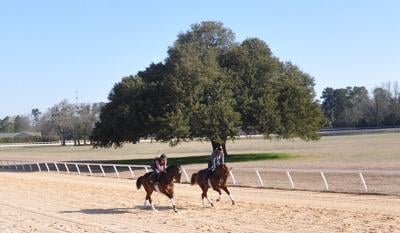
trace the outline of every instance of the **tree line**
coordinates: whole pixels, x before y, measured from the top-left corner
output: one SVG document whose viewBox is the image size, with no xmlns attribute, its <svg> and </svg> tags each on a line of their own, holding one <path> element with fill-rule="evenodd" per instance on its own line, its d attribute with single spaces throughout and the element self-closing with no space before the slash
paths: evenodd
<svg viewBox="0 0 400 233">
<path fill-rule="evenodd" d="M 347 128 L 370 127 L 385 127 L 400 126 L 400 108 L 399 89 L 398 82 L 388 82 L 379 87 L 375 87 L 370 93 L 366 87 L 360 86 L 341 88 L 336 89 L 328 87 L 323 90 L 321 97 L 322 102 L 320 107 L 325 116 L 325 124 L 321 127 L 328 128 Z M 66 140 L 74 140 L 77 146 L 80 144 L 80 140 L 90 140 L 95 123 L 99 120 L 99 116 L 104 103 L 86 104 L 72 104 L 65 100 L 55 105 L 42 115 L 39 109 L 32 109 L 31 114 L 27 115 L 7 116 L 0 120 L 0 133 L 10 133 L 26 131 L 34 131 L 41 132 L 44 137 L 38 138 L 31 139 L 37 141 L 60 139 L 64 144 Z M 253 133 L 251 128 L 247 133 Z"/>
<path fill-rule="evenodd" d="M 332 88 L 326 88 L 324 89 L 321 97 L 322 103 L 321 107 L 326 117 L 327 121 L 326 127 L 340 128 L 341 127 L 373 127 L 396 126 L 400 126 L 400 110 L 399 87 L 397 82 L 388 82 L 380 87 L 373 88 L 371 95 L 365 87 L 350 87 L 334 89 Z"/>
<path fill-rule="evenodd" d="M 96 121 L 98 121 L 101 108 L 105 104 L 101 103 L 87 104 L 83 103 L 75 104 L 69 103 L 66 99 L 48 109 L 43 115 L 38 109 L 32 109 L 31 115 L 20 115 L 13 117 L 8 116 L 1 120 L 0 121 L 0 133 L 9 133 L 25 131 L 36 131 L 41 132 L 43 140 L 54 140 L 54 138 L 58 138 L 63 146 L 67 140 L 73 140 L 75 145 L 80 145 L 82 139 L 84 144 L 86 144 L 88 140 L 91 144 L 90 137 Z M 32 137 L 31 139 L 35 141 L 40 140 Z"/>
</svg>

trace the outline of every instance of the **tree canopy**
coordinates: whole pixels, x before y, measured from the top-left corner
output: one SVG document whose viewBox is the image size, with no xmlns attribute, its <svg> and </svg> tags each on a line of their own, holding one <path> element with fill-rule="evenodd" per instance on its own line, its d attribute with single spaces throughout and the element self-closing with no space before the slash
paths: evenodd
<svg viewBox="0 0 400 233">
<path fill-rule="evenodd" d="M 236 42 L 234 33 L 219 22 L 207 21 L 192 25 L 191 29 L 178 35 L 177 41 L 168 49 L 168 55 L 164 62 L 151 65 L 143 71 L 139 71 L 137 74 L 123 78 L 121 82 L 115 84 L 109 95 L 109 101 L 101 111 L 100 118 L 93 131 L 92 136 L 97 146 L 120 146 L 125 142 L 137 142 L 141 138 L 152 138 L 175 145 L 180 142 L 197 138 L 211 141 L 214 144 L 224 145 L 227 140 L 232 139 L 241 132 L 250 133 L 262 133 L 267 137 L 274 135 L 284 138 L 300 137 L 306 140 L 319 138 L 317 132 L 325 121 L 315 97 L 313 78 L 292 63 L 282 62 L 274 56 L 265 41 L 255 38 L 250 38 L 240 43 Z"/>
</svg>

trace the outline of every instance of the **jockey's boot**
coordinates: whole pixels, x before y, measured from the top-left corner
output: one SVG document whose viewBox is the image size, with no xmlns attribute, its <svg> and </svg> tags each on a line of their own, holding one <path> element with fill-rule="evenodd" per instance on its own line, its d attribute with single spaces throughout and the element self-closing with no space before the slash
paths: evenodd
<svg viewBox="0 0 400 233">
<path fill-rule="evenodd" d="M 157 192 L 161 191 L 159 189 L 159 182 L 155 182 L 153 185 L 156 192 Z"/>
</svg>

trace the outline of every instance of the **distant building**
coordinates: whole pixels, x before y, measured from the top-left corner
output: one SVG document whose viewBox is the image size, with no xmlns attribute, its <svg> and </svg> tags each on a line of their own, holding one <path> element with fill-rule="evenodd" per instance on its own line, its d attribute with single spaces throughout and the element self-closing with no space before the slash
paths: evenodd
<svg viewBox="0 0 400 233">
<path fill-rule="evenodd" d="M 0 138 L 14 138 L 31 137 L 37 136 L 39 137 L 41 136 L 41 132 L 32 132 L 22 131 L 24 132 L 10 133 L 0 133 Z"/>
</svg>

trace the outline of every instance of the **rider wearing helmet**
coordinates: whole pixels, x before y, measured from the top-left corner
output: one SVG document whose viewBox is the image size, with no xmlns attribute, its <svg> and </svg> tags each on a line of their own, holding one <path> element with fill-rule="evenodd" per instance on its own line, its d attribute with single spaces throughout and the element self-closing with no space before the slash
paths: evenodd
<svg viewBox="0 0 400 233">
<path fill-rule="evenodd" d="M 209 162 L 208 165 L 208 170 L 212 172 L 215 171 L 216 167 L 222 164 L 224 164 L 224 155 L 221 145 L 214 150 L 210 156 Z"/>
<path fill-rule="evenodd" d="M 151 167 L 153 171 L 151 178 L 151 180 L 156 187 L 158 184 L 158 180 L 161 173 L 166 171 L 167 165 L 167 157 L 165 154 L 161 154 L 161 155 L 153 160 L 151 164 Z"/>
<path fill-rule="evenodd" d="M 209 178 L 210 174 L 215 171 L 215 170 L 219 165 L 224 164 L 224 155 L 223 150 L 221 146 L 218 146 L 211 154 L 209 159 L 207 172 L 206 181 L 205 181 L 206 183 Z"/>
</svg>

